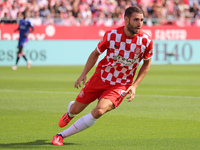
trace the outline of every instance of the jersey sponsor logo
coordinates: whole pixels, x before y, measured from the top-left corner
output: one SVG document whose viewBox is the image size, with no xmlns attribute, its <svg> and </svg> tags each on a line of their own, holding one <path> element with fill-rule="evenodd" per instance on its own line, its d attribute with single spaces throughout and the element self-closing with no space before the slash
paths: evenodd
<svg viewBox="0 0 200 150">
<path fill-rule="evenodd" d="M 113 56 L 113 59 L 117 60 L 116 61 L 116 63 L 120 63 L 124 65 L 129 66 L 133 64 L 136 60 L 137 59 L 130 59 L 124 58 L 121 56 Z"/>
<path fill-rule="evenodd" d="M 116 45 L 114 45 L 115 47 L 119 49 L 120 48 Z"/>
<path fill-rule="evenodd" d="M 21 24 L 19 28 L 22 29 L 26 29 L 26 26 L 22 25 Z"/>
</svg>

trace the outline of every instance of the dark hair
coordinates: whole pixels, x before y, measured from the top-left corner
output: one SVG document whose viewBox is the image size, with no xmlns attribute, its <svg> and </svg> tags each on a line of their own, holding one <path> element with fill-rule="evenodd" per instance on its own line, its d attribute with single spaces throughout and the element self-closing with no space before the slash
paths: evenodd
<svg viewBox="0 0 200 150">
<path fill-rule="evenodd" d="M 125 11 L 124 18 L 126 15 L 129 19 L 130 18 L 133 12 L 137 12 L 138 13 L 143 14 L 143 11 L 137 6 L 130 6 L 132 7 L 128 7 Z"/>
<path fill-rule="evenodd" d="M 26 11 L 23 11 L 22 14 L 25 19 L 26 17 Z"/>
</svg>

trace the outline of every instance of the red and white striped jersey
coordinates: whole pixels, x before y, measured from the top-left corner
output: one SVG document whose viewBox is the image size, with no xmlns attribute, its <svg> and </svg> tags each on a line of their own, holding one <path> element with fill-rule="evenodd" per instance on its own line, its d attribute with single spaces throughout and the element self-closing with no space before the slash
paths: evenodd
<svg viewBox="0 0 200 150">
<path fill-rule="evenodd" d="M 119 28 L 109 31 L 106 32 L 104 36 L 100 41 L 97 46 L 97 50 L 101 53 L 103 53 L 107 49 L 107 53 L 105 57 L 99 62 L 97 67 L 96 70 L 100 75 L 102 80 L 112 85 L 131 85 L 137 68 L 139 64 L 142 59 L 146 60 L 151 58 L 153 54 L 153 42 L 149 36 L 145 33 L 141 31 L 136 35 L 133 37 L 127 37 L 123 32 L 123 27 L 119 27 Z"/>
</svg>

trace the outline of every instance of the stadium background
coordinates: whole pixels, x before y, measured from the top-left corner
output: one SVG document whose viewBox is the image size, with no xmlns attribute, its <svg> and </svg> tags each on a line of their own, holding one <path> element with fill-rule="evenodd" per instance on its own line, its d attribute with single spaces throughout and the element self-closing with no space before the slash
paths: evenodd
<svg viewBox="0 0 200 150">
<path fill-rule="evenodd" d="M 26 11 L 29 19 L 35 27 L 35 32 L 29 35 L 29 40 L 30 40 L 24 50 L 26 52 L 27 56 L 33 63 L 33 65 L 84 65 L 89 54 L 94 49 L 106 30 L 109 30 L 117 27 L 123 25 L 123 10 L 127 7 L 133 5 L 137 5 L 143 9 L 145 16 L 145 20 L 143 28 L 154 40 L 154 54 L 152 64 L 200 64 L 200 60 L 196 57 L 200 54 L 198 47 L 200 31 L 199 22 L 200 11 L 199 10 L 200 6 L 199 1 L 187 0 L 179 0 L 175 1 L 169 0 L 152 0 L 144 1 L 128 0 L 124 1 L 120 0 L 116 1 L 110 0 L 109 1 L 103 0 L 74 0 L 21 0 L 17 1 L 11 0 L 1 0 L 0 5 L 0 14 L 1 18 L 0 31 L 0 66 L 6 66 L 13 65 L 15 60 L 17 48 L 16 48 L 19 35 L 20 34 L 12 32 L 17 28 L 17 22 L 19 21 L 18 14 L 23 11 Z M 25 62 L 21 60 L 19 64 L 25 66 Z"/>
<path fill-rule="evenodd" d="M 124 1 L 120 0 L 116 1 L 112 0 L 0 0 L 0 113 L 0 127 L 1 131 L 0 142 L 0 149 L 12 150 L 17 149 L 49 150 L 54 149 L 67 150 L 65 149 L 82 150 L 200 150 L 200 134 L 199 130 L 200 124 L 200 92 L 199 45 L 200 41 L 199 6 L 199 0 L 128 0 Z M 138 89 L 134 100 L 129 104 L 126 98 L 119 107 L 113 111 L 108 113 L 92 127 L 76 135 L 71 136 L 64 140 L 64 146 L 57 148 L 51 144 L 52 136 L 64 129 L 58 127 L 58 121 L 65 111 L 68 103 L 75 99 L 80 90 L 73 88 L 75 82 L 79 76 L 82 70 L 89 53 L 93 50 L 105 31 L 123 24 L 123 12 L 126 7 L 136 4 L 141 7 L 145 13 L 145 24 L 142 28 L 154 39 L 154 55 L 152 63 L 157 65 L 152 65 L 150 71 L 141 83 Z M 17 27 L 18 18 L 16 14 L 25 10 L 29 13 L 29 18 L 35 26 L 35 32 L 29 35 L 30 40 L 25 50 L 27 57 L 32 60 L 33 66 L 28 71 L 22 58 L 19 63 L 20 67 L 15 71 L 11 70 L 11 66 L 14 65 L 16 56 L 18 33 L 13 32 Z M 95 107 L 96 101 L 85 109 L 80 115 L 74 118 L 72 122 L 91 111 Z M 93 75 L 94 67 L 88 74 L 88 78 Z"/>
</svg>

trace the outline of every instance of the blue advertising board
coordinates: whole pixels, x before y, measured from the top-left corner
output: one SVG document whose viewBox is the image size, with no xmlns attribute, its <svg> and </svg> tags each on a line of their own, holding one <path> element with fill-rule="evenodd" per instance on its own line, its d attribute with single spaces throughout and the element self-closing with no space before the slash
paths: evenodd
<svg viewBox="0 0 200 150">
<path fill-rule="evenodd" d="M 28 59 L 31 60 L 33 65 L 44 65 L 42 66 L 49 65 L 84 65 L 86 62 L 89 55 L 97 46 L 98 40 L 48 40 L 43 41 L 29 41 L 27 45 L 24 49 L 24 51 Z M 200 40 L 176 40 L 172 41 L 166 40 L 164 41 L 154 40 L 154 54 L 152 60 L 152 64 L 200 64 L 200 58 L 199 60 L 200 53 L 199 46 Z M 0 66 L 8 66 L 14 65 L 16 59 L 17 45 L 17 41 L 0 41 Z M 26 62 L 21 58 L 18 65 L 26 65 Z M 102 54 L 99 59 L 99 60 L 103 58 L 106 54 Z"/>
</svg>

